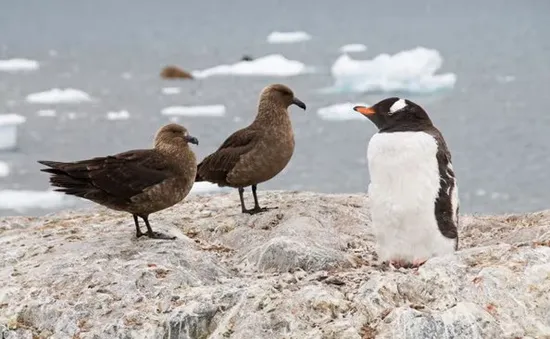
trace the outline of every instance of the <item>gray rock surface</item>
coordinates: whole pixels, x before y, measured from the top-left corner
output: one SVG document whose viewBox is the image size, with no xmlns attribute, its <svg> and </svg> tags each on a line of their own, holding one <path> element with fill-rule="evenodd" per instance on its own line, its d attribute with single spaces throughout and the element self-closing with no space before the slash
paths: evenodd
<svg viewBox="0 0 550 339">
<path fill-rule="evenodd" d="M 392 269 L 377 264 L 366 196 L 262 191 L 262 202 L 280 208 L 254 216 L 241 214 L 237 192 L 207 196 L 197 196 L 151 217 L 155 229 L 178 236 L 176 241 L 162 241 L 145 238 L 135 239 L 133 223 L 129 215 L 100 208 L 65 212 L 38 218 L 13 217 L 0 220 L 0 338 L 294 338 L 298 339 L 449 338 L 550 338 L 550 212 L 501 216 L 463 216 L 461 221 L 460 248 L 456 254 L 429 259 L 419 270 Z"/>
</svg>

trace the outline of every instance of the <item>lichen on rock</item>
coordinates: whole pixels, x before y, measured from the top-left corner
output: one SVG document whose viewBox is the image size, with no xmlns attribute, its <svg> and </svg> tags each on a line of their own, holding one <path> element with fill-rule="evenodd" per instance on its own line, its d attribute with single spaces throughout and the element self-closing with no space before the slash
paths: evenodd
<svg viewBox="0 0 550 339">
<path fill-rule="evenodd" d="M 377 262 L 370 225 L 368 196 L 360 195 L 262 191 L 262 200 L 280 208 L 253 216 L 240 213 L 238 195 L 231 193 L 191 197 L 184 202 L 151 216 L 160 231 L 178 236 L 175 241 L 134 238 L 132 219 L 125 214 L 98 207 L 90 210 L 67 211 L 37 218 L 11 217 L 0 219 L 0 338 L 321 338 L 365 339 L 380 338 L 550 338 L 550 212 L 497 216 L 462 216 L 459 251 L 454 254 L 430 259 L 420 269 L 390 269 Z"/>
</svg>

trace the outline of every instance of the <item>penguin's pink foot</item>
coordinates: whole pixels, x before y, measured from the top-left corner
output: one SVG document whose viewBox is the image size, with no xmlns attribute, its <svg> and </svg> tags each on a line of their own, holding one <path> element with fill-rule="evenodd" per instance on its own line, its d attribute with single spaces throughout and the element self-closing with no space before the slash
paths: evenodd
<svg viewBox="0 0 550 339">
<path fill-rule="evenodd" d="M 412 264 L 412 268 L 418 268 L 424 264 L 427 260 L 415 259 Z"/>
<path fill-rule="evenodd" d="M 412 263 L 404 260 L 399 259 L 397 260 L 390 260 L 389 262 L 389 266 L 390 266 L 397 269 L 400 268 L 404 268 L 409 269 L 414 268 L 418 268 L 423 265 L 426 261 L 426 260 L 417 259 L 413 260 L 413 262 Z"/>
</svg>

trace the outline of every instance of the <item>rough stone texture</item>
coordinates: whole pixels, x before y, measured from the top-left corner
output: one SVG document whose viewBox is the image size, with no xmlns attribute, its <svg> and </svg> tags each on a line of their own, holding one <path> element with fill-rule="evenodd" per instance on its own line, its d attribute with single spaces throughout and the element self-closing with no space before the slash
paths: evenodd
<svg viewBox="0 0 550 339">
<path fill-rule="evenodd" d="M 155 229 L 178 236 L 177 241 L 162 241 L 145 238 L 135 239 L 133 221 L 129 215 L 100 208 L 65 212 L 38 218 L 14 217 L 0 220 L 0 338 L 284 338 L 361 339 L 384 338 L 550 338 L 550 212 L 502 216 L 462 216 L 459 251 L 452 255 L 430 259 L 419 270 L 391 269 L 377 264 L 369 224 L 368 198 L 364 195 L 328 195 L 308 193 L 261 191 L 261 200 L 267 205 L 280 208 L 255 216 L 241 214 L 237 193 L 197 196 L 151 217 Z"/>
</svg>

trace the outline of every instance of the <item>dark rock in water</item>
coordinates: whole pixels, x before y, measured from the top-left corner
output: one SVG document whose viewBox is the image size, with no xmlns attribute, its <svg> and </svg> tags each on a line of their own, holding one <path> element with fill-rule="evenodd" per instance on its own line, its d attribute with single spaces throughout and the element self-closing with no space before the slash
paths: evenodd
<svg viewBox="0 0 550 339">
<path fill-rule="evenodd" d="M 243 58 L 242 56 L 241 61 L 253 61 L 254 59 L 249 55 L 243 55 Z"/>
<path fill-rule="evenodd" d="M 256 118 L 249 126 L 237 131 L 228 137 L 218 150 L 205 158 L 198 166 L 196 181 L 208 181 L 223 186 L 238 188 L 241 201 L 242 212 L 252 214 L 264 211 L 268 208 L 260 208 L 256 193 L 257 184 L 270 180 L 284 169 L 292 157 L 295 144 L 293 131 L 287 107 L 294 104 L 305 110 L 307 105 L 295 97 L 291 89 L 284 85 L 274 84 L 264 88 L 261 94 Z M 243 197 L 244 187 L 252 186 L 255 205 L 253 209 L 246 210 Z"/>
<path fill-rule="evenodd" d="M 175 66 L 167 66 L 162 70 L 161 74 L 160 74 L 162 78 L 167 79 L 193 79 L 193 77 L 190 73 L 179 68 Z"/>
<path fill-rule="evenodd" d="M 139 150 L 133 150 L 111 156 L 101 157 L 73 162 L 38 161 L 49 168 L 40 170 L 52 174 L 50 180 L 51 186 L 58 187 L 56 191 L 83 198 L 115 210 L 125 211 L 133 215 L 136 228 L 136 237 L 146 235 L 151 238 L 168 239 L 176 239 L 157 232 L 153 232 L 148 220 L 150 214 L 172 206 L 185 198 L 193 186 L 196 173 L 196 158 L 188 143 L 198 144 L 198 140 L 189 135 L 185 127 L 177 124 L 170 124 L 160 128 L 155 137 L 155 145 L 153 149 Z M 138 217 L 143 219 L 147 228 L 147 233 L 142 233 L 139 226 Z"/>
</svg>

